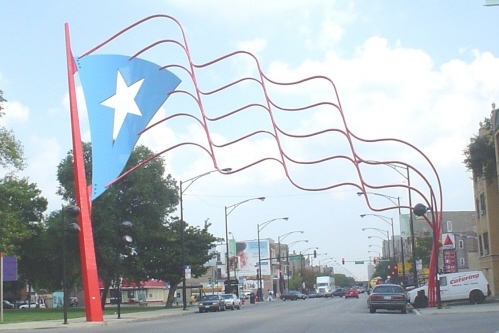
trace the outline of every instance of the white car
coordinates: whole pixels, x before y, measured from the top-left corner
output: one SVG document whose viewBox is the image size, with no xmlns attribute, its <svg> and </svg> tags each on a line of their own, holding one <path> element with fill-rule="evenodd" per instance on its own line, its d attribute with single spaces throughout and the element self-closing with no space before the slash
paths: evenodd
<svg viewBox="0 0 499 333">
<path fill-rule="evenodd" d="M 19 309 L 31 309 L 42 308 L 46 308 L 46 306 L 45 304 L 31 303 L 30 304 L 26 303 L 19 306 Z"/>
<path fill-rule="evenodd" d="M 241 307 L 241 300 L 234 294 L 222 294 L 221 296 L 225 301 L 225 305 L 227 309 L 229 308 L 232 310 L 234 310 L 236 307 L 239 311 Z"/>
</svg>

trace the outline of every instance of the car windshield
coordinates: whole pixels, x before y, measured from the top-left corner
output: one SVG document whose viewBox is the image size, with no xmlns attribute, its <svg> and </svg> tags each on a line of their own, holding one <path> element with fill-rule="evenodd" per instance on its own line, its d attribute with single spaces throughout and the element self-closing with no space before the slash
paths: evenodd
<svg viewBox="0 0 499 333">
<path fill-rule="evenodd" d="M 378 286 L 374 289 L 373 293 L 403 293 L 403 291 L 401 287 L 397 286 Z"/>
<path fill-rule="evenodd" d="M 210 295 L 208 296 L 204 296 L 202 300 L 218 300 L 218 296 L 214 295 Z"/>
<path fill-rule="evenodd" d="M 221 296 L 225 299 L 230 299 L 234 298 L 233 295 L 229 294 L 225 295 L 223 295 Z"/>
</svg>

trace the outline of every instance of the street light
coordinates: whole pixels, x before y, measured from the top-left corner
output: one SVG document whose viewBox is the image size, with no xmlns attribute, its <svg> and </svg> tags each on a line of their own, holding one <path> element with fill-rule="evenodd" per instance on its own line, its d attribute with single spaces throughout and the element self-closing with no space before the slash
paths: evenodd
<svg viewBox="0 0 499 333">
<path fill-rule="evenodd" d="M 121 292 L 121 261 L 120 244 L 128 245 L 132 243 L 133 241 L 132 237 L 127 234 L 132 228 L 132 222 L 128 221 L 123 221 L 120 225 L 121 230 L 121 234 L 125 233 L 120 239 L 120 243 L 118 243 L 117 250 L 118 258 L 117 265 L 118 263 L 117 278 L 117 318 L 120 319 L 121 317 L 121 301 L 122 297 Z"/>
<path fill-rule="evenodd" d="M 282 268 L 281 263 L 282 259 L 281 246 L 281 241 L 285 239 L 288 236 L 294 233 L 299 233 L 303 234 L 305 232 L 303 231 L 292 231 L 279 236 L 278 237 L 278 248 L 279 254 L 278 258 L 279 270 L 279 287 L 281 295 L 284 291 L 285 287 L 283 278 L 282 273 Z M 288 275 L 289 277 L 289 272 Z"/>
<path fill-rule="evenodd" d="M 316 257 L 323 255 L 327 255 L 327 253 L 315 253 L 314 258 L 312 258 L 311 267 L 312 265 L 312 271 L 314 271 L 313 259 Z M 320 271 L 320 266 L 319 268 L 319 273 Z M 320 264 L 320 261 L 319 262 Z"/>
<path fill-rule="evenodd" d="M 303 257 L 302 253 L 306 254 L 307 256 L 311 255 L 304 252 L 307 252 L 309 250 L 315 250 L 320 249 L 317 247 L 310 247 L 305 249 L 301 251 L 300 252 L 300 275 L 303 281 Z"/>
<path fill-rule="evenodd" d="M 262 288 L 262 284 L 261 279 L 262 279 L 261 260 L 260 238 L 260 231 L 262 230 L 268 225 L 274 221 L 279 220 L 286 220 L 286 221 L 290 218 L 286 217 L 281 217 L 283 218 L 275 218 L 262 223 L 263 224 L 257 224 L 257 231 L 258 253 L 258 293 L 259 301 L 263 300 Z"/>
<path fill-rule="evenodd" d="M 412 260 L 414 280 L 414 283 L 416 287 L 418 286 L 417 277 L 415 246 L 414 226 L 412 210 L 410 208 L 409 213 L 409 223 L 411 243 Z M 395 164 L 386 163 L 385 165 L 391 168 L 407 180 L 408 197 L 409 201 L 409 207 L 412 207 L 412 202 L 409 166 L 399 166 Z M 401 213 L 400 202 L 400 198 L 373 192 L 365 192 L 367 194 L 371 194 L 375 195 L 382 196 L 389 200 L 394 204 L 397 204 L 399 213 L 399 221 Z M 403 277 L 404 283 L 406 283 L 405 278 L 404 250 L 404 244 L 402 236 L 401 238 L 401 251 L 402 267 Z M 397 169 L 402 168 L 406 169 L 406 175 Z M 360 196 L 364 194 L 364 192 L 358 192 L 356 193 Z M 395 203 L 395 199 L 398 201 Z"/>
<path fill-rule="evenodd" d="M 393 259 L 394 263 L 396 263 L 395 250 L 395 244 L 394 231 L 393 218 L 390 218 L 382 215 L 376 214 L 361 214 L 360 217 L 363 218 L 366 216 L 374 216 L 384 221 L 389 224 L 390 224 L 392 233 L 392 237 L 393 253 Z"/>
<path fill-rule="evenodd" d="M 187 189 L 191 185 L 198 179 L 202 177 L 217 171 L 217 170 L 210 171 L 184 181 L 179 181 L 179 198 L 180 204 L 181 236 L 181 261 L 183 274 L 182 285 L 182 292 L 183 306 L 183 310 L 187 310 L 186 289 L 186 278 L 185 269 L 186 271 L 185 262 L 185 223 L 183 215 L 183 194 Z M 221 169 L 225 173 L 229 172 L 233 169 L 229 168 Z M 184 189 L 183 186 L 186 182 L 188 184 Z"/>
<path fill-rule="evenodd" d="M 67 317 L 67 307 L 69 302 L 67 290 L 66 253 L 66 233 L 76 234 L 80 232 L 80 226 L 76 223 L 71 223 L 66 227 L 64 216 L 66 212 L 72 218 L 77 217 L 80 213 L 80 208 L 74 205 L 66 208 L 62 207 L 61 212 L 61 225 L 63 233 L 62 238 L 62 250 L 63 282 L 63 324 L 68 324 Z"/>
<path fill-rule="evenodd" d="M 287 252 L 288 262 L 287 282 L 288 288 L 289 290 L 289 281 L 290 273 L 289 268 L 290 264 L 289 259 L 289 249 L 294 245 L 300 242 L 304 242 L 308 243 L 308 240 L 299 240 L 292 242 L 288 244 L 288 248 Z M 294 275 L 295 267 L 297 265 L 293 264 L 293 273 Z M 301 255 L 300 257 L 300 265 L 301 263 Z"/>
<path fill-rule="evenodd" d="M 230 272 L 229 259 L 229 251 L 228 228 L 228 215 L 236 208 L 240 205 L 247 202 L 254 200 L 259 200 L 264 201 L 266 197 L 259 197 L 257 198 L 253 198 L 242 201 L 237 203 L 230 206 L 225 206 L 225 222 L 226 244 L 226 267 L 227 279 L 225 289 L 225 293 L 227 294 L 232 293 L 231 290 Z M 236 289 L 236 294 L 239 295 L 239 290 Z"/>
</svg>

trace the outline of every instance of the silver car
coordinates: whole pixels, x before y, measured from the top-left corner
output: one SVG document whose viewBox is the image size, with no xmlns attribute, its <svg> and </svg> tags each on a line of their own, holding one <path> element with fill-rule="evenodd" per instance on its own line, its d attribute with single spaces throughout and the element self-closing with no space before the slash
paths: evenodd
<svg viewBox="0 0 499 333">
<path fill-rule="evenodd" d="M 231 310 L 234 310 L 236 307 L 239 311 L 241 307 L 241 300 L 234 294 L 221 294 L 222 297 L 225 301 L 225 306 L 228 310 L 229 307 Z"/>
</svg>

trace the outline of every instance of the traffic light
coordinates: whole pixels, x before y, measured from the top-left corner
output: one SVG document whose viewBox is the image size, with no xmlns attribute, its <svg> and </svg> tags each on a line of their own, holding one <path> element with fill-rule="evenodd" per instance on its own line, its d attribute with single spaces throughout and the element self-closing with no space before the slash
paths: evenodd
<svg viewBox="0 0 499 333">
<path fill-rule="evenodd" d="M 212 282 L 212 278 L 210 275 L 209 280 L 209 284 L 211 285 L 213 281 Z"/>
<path fill-rule="evenodd" d="M 374 257 L 373 259 L 374 263 L 375 265 L 377 261 L 377 257 Z"/>
<path fill-rule="evenodd" d="M 317 254 L 315 249 L 314 252 L 314 258 L 317 258 Z"/>
<path fill-rule="evenodd" d="M 344 258 L 341 259 L 342 261 L 343 266 L 345 263 L 345 259 Z"/>
</svg>

